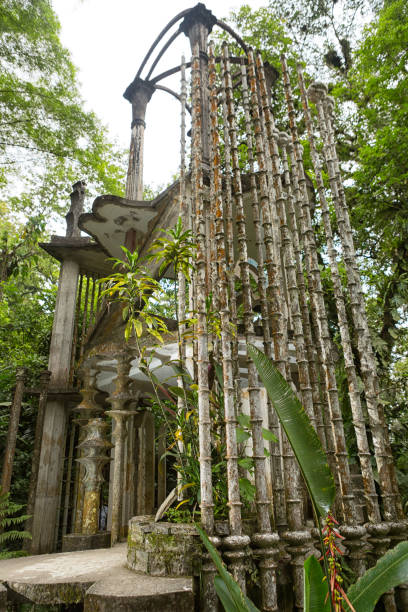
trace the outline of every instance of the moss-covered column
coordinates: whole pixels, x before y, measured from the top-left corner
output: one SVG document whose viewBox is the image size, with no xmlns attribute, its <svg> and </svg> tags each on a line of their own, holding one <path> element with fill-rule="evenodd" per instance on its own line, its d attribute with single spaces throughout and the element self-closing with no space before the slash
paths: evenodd
<svg viewBox="0 0 408 612">
<path fill-rule="evenodd" d="M 90 420 L 83 428 L 86 436 L 80 446 L 82 452 L 79 461 L 85 468 L 83 482 L 84 491 L 82 517 L 82 533 L 88 535 L 98 533 L 99 523 L 100 493 L 103 478 L 102 472 L 104 465 L 111 459 L 107 456 L 107 452 L 112 445 L 106 439 L 106 431 L 109 425 L 101 418 L 95 418 Z"/>
<path fill-rule="evenodd" d="M 74 533 L 81 533 L 83 521 L 84 488 L 85 464 L 81 462 L 83 451 L 83 444 L 87 435 L 87 426 L 88 422 L 102 412 L 102 408 L 96 403 L 95 398 L 97 391 L 95 385 L 95 381 L 97 372 L 94 359 L 88 359 L 81 368 L 82 380 L 82 387 L 80 391 L 82 397 L 82 401 L 74 410 L 78 415 L 76 422 L 80 427 L 78 443 L 77 461 L 79 462 L 78 484 L 76 491 Z"/>
<path fill-rule="evenodd" d="M 113 409 L 105 413 L 112 417 L 115 423 L 113 432 L 114 448 L 114 454 L 112 492 L 111 525 L 111 544 L 113 545 L 119 540 L 121 523 L 123 498 L 124 464 L 124 452 L 126 432 L 126 418 L 136 413 L 124 409 L 130 398 L 129 387 L 129 378 L 130 364 L 132 357 L 130 353 L 127 349 L 119 350 L 115 355 L 117 362 L 117 376 L 115 380 L 115 389 L 108 399 Z"/>
</svg>

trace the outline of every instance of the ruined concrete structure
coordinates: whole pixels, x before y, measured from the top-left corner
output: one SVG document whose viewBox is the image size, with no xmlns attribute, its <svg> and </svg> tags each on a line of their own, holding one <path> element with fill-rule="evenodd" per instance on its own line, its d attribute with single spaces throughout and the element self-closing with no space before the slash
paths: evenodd
<svg viewBox="0 0 408 612">
<path fill-rule="evenodd" d="M 94 201 L 91 213 L 83 213 L 85 184 L 74 184 L 66 237 L 55 237 L 42 247 L 62 263 L 49 360 L 51 376 L 41 426 L 41 451 L 34 497 L 32 553 L 50 553 L 63 541 L 64 550 L 113 544 L 126 535 L 131 517 L 151 515 L 169 493 L 165 471 L 156 465 L 165 448 L 164 431 L 157 432 L 146 398 L 151 392 L 150 380 L 139 369 L 134 341 L 125 342 L 121 308 L 98 298 L 102 288 L 96 281 L 112 271 L 108 256 L 122 258 L 121 246 L 146 254 L 159 228 L 173 228 L 179 217 L 195 236 L 197 252 L 191 284 L 180 278 L 181 306 L 179 321 L 189 316 L 189 303 L 197 318 L 192 344 L 179 348 L 172 320 L 163 344 L 147 349 L 154 352 L 155 371 L 162 384 L 177 384 L 169 360 L 187 360 L 198 386 L 201 506 L 201 522 L 241 585 L 245 585 L 245 573 L 251 558 L 258 569 L 261 610 L 303 609 L 302 560 L 316 549 L 316 535 L 299 468 L 246 350 L 247 342 L 256 344 L 270 356 L 283 376 L 293 383 L 323 446 L 336 479 L 338 493 L 335 508 L 350 566 L 359 575 L 370 561 L 407 536 L 380 395 L 353 238 L 336 149 L 333 102 L 323 84 L 313 82 L 307 90 L 301 70 L 291 75 L 283 56 L 280 71 L 267 65 L 227 26 L 201 4 L 176 16 L 158 36 L 124 95 L 132 105 L 131 141 L 125 199 L 104 194 Z M 150 202 L 143 200 L 143 144 L 148 101 L 161 89 L 179 98 L 181 107 L 181 155 L 179 180 Z M 228 523 L 217 524 L 213 512 L 211 419 L 208 376 L 210 359 L 222 364 L 225 414 L 224 430 L 228 483 Z M 190 544 L 174 544 L 176 529 L 158 525 L 156 531 L 149 518 L 130 522 L 130 565 L 153 575 L 152 566 L 166 572 L 169 551 L 196 550 L 187 525 L 183 538 Z M 330 268 L 359 464 L 350 466 L 335 374 L 336 351 L 330 334 L 321 278 L 321 264 Z M 237 413 L 242 411 L 250 416 L 251 443 L 246 452 L 253 457 L 256 490 L 251 527 L 243 519 L 239 485 Z M 184 33 L 191 45 L 191 59 L 154 77 L 156 65 L 174 39 Z M 213 586 L 214 568 L 204 557 L 202 610 L 216 610 Z M 286 110 L 275 122 L 271 95 L 279 82 L 286 92 Z M 208 36 L 216 25 L 230 34 L 232 43 L 216 51 Z M 210 294 L 214 311 L 219 314 L 220 338 L 209 328 L 206 303 Z M 326 237 L 322 258 L 318 259 L 314 220 L 318 216 Z M 180 94 L 160 85 L 163 78 L 180 72 Z M 306 174 L 301 140 L 308 140 L 314 181 Z M 161 555 L 149 547 L 160 537 L 170 547 Z M 186 147 L 186 113 L 191 113 L 191 146 Z M 263 440 L 262 427 L 272 430 L 279 444 Z M 408 610 L 407 589 L 400 588 L 397 599 Z M 394 593 L 387 594 L 388 610 L 396 610 Z M 177 23 L 179 27 L 162 47 L 158 45 Z M 149 263 L 151 275 L 158 277 L 159 263 Z M 352 349 L 350 320 L 358 342 Z M 107 525 L 101 522 L 101 507 L 107 511 Z M 340 275 L 339 262 L 344 262 L 346 280 Z M 374 464 L 378 474 L 378 487 L 374 478 Z M 306 128 L 300 135 L 297 122 Z"/>
</svg>

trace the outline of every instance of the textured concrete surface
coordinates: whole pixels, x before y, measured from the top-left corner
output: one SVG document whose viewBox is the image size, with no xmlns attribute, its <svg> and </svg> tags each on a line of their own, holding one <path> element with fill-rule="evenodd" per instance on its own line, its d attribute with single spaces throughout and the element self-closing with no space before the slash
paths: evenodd
<svg viewBox="0 0 408 612">
<path fill-rule="evenodd" d="M 113 572 L 110 577 L 96 583 L 86 592 L 84 604 L 84 612 L 156 612 L 160 610 L 160 612 L 192 612 L 194 608 L 194 598 L 191 578 L 168 578 L 154 577 L 138 574 L 124 568 Z"/>
<path fill-rule="evenodd" d="M 153 576 L 171 576 L 175 577 L 196 575 L 199 573 L 201 556 L 201 542 L 200 537 L 194 525 L 181 523 L 155 522 L 152 516 L 147 515 L 132 518 L 129 522 L 127 560 L 128 567 L 136 571 Z"/>
<path fill-rule="evenodd" d="M 63 536 L 62 545 L 62 552 L 74 552 L 95 549 L 106 548 L 110 548 L 110 532 L 105 531 L 87 535 L 85 534 L 68 534 Z"/>
<path fill-rule="evenodd" d="M 10 596 L 16 593 L 35 603 L 51 604 L 64 603 L 75 603 L 82 600 L 87 589 L 97 581 L 102 580 L 107 576 L 124 565 L 126 558 L 126 544 L 122 544 L 110 549 L 99 549 L 84 551 L 41 555 L 0 561 L 0 582 L 4 583 L 11 592 Z"/>
<path fill-rule="evenodd" d="M 191 578 L 164 578 L 141 575 L 125 568 L 126 558 L 126 544 L 119 544 L 113 548 L 41 555 L 0 561 L 0 612 L 2 612 L 2 583 L 7 587 L 10 600 L 23 598 L 37 604 L 73 604 L 84 600 L 86 612 L 129 612 L 133 611 L 148 612 L 158 610 L 162 612 L 174 612 L 175 607 L 180 612 L 191 612 L 194 608 L 194 599 Z"/>
<path fill-rule="evenodd" d="M 0 585 L 0 612 L 6 612 L 7 598 L 7 589 L 1 583 Z"/>
</svg>

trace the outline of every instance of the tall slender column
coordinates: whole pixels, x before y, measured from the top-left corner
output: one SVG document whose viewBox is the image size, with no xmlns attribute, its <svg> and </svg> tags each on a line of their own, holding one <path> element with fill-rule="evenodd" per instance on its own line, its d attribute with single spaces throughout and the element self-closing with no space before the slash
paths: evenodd
<svg viewBox="0 0 408 612">
<path fill-rule="evenodd" d="M 201 519 L 203 527 L 208 534 L 213 534 L 214 526 L 211 457 L 211 424 L 209 400 L 209 384 L 208 375 L 209 365 L 208 344 L 207 340 L 208 336 L 206 308 L 206 227 L 204 211 L 203 190 L 203 167 L 202 140 L 203 126 L 201 108 L 201 91 L 202 85 L 200 75 L 199 47 L 196 43 L 193 48 L 192 65 L 192 141 L 191 148 L 192 170 L 192 228 L 196 235 L 197 247 L 197 254 L 194 273 L 194 293 L 193 300 L 197 314 L 196 338 L 194 348 L 197 371 L 198 391 L 200 486 L 201 498 Z M 218 605 L 214 585 L 215 566 L 205 557 L 203 579 L 203 598 L 202 607 L 204 612 L 212 612 L 216 610 Z M 220 545 L 219 540 L 212 539 L 214 545 Z"/>
<path fill-rule="evenodd" d="M 28 498 L 26 511 L 29 516 L 25 525 L 25 529 L 30 532 L 32 529 L 33 515 L 37 485 L 41 447 L 45 408 L 47 401 L 48 389 L 51 372 L 47 370 L 40 374 L 40 394 L 39 399 L 35 433 L 34 444 L 32 455 L 32 463 Z M 27 544 L 23 545 L 26 550 L 31 550 L 31 540 L 26 540 Z"/>
<path fill-rule="evenodd" d="M 129 399 L 129 391 L 128 389 L 131 355 L 126 348 L 117 352 L 115 356 L 117 360 L 117 376 L 115 382 L 115 389 L 108 399 L 113 409 L 105 412 L 115 421 L 115 426 L 113 431 L 114 449 L 113 478 L 112 489 L 113 487 L 111 521 L 111 544 L 114 545 L 120 538 L 122 510 L 124 459 L 124 445 L 126 434 L 126 418 L 131 415 L 135 414 L 135 412 L 125 410 L 125 405 Z"/>
<path fill-rule="evenodd" d="M 143 415 L 139 431 L 139 447 L 138 470 L 137 493 L 137 510 L 138 514 L 152 514 L 154 509 L 155 493 L 154 483 L 155 481 L 155 438 L 154 417 L 152 413 L 146 410 Z"/>
<path fill-rule="evenodd" d="M 47 402 L 44 417 L 44 422 L 32 532 L 32 553 L 45 553 L 52 552 L 54 545 L 54 530 L 57 520 L 60 490 L 60 472 L 61 460 L 65 447 L 65 438 L 67 414 L 64 400 L 52 400 Z M 51 372 L 50 390 L 68 389 L 75 315 L 77 283 L 79 274 L 79 263 L 70 259 L 64 259 L 61 266 L 50 348 L 48 368 Z M 67 237 L 78 235 L 76 220 L 83 208 L 85 194 L 84 183 L 80 181 L 73 186 L 71 201 L 72 224 L 68 220 Z"/>
<path fill-rule="evenodd" d="M 198 45 L 199 69 L 201 77 L 200 98 L 201 124 L 202 163 L 208 164 L 210 147 L 209 134 L 208 128 L 209 124 L 209 105 L 208 82 L 208 67 L 207 44 L 208 37 L 217 20 L 211 12 L 203 4 L 199 3 L 187 14 L 180 26 L 181 31 L 183 31 L 189 39 L 192 52 L 194 53 L 195 46 Z"/>
<path fill-rule="evenodd" d="M 153 84 L 136 77 L 126 90 L 124 96 L 132 105 L 131 141 L 130 145 L 128 169 L 126 187 L 126 198 L 134 200 L 143 200 L 143 163 L 144 141 L 144 132 L 146 127 L 145 116 L 147 105 L 155 89 Z"/>
<path fill-rule="evenodd" d="M 1 483 L 2 493 L 7 493 L 10 489 L 16 445 L 19 422 L 26 375 L 26 368 L 18 368 L 16 375 L 16 385 L 12 403 L 10 409 L 9 424 L 6 444 L 3 462 L 2 477 Z"/>
<path fill-rule="evenodd" d="M 275 572 L 276 566 L 275 558 L 278 552 L 279 538 L 276 533 L 271 533 L 272 529 L 270 517 L 270 502 L 267 493 L 264 446 L 262 431 L 261 397 L 257 373 L 253 361 L 248 357 L 247 361 L 248 375 L 248 388 L 253 448 L 254 471 L 256 490 L 255 502 L 257 515 L 257 531 L 252 537 L 252 543 L 256 549 L 256 555 L 260 560 L 259 564 L 262 593 L 262 610 L 266 612 L 277 610 L 276 576 Z M 254 332 L 252 296 L 249 272 L 247 238 L 241 179 L 239 164 L 237 131 L 233 97 L 233 91 L 228 48 L 224 45 L 221 74 L 225 83 L 226 101 L 227 112 L 224 130 L 228 130 L 231 150 L 236 218 L 236 226 L 240 272 L 243 291 L 243 314 L 246 342 L 249 344 L 254 342 L 255 338 Z M 215 64 L 209 74 L 215 82 Z M 210 66 L 212 66 L 212 57 L 210 52 Z M 214 103 L 211 110 L 216 108 Z M 213 91 L 210 98 L 213 99 Z"/>
<path fill-rule="evenodd" d="M 80 392 L 82 396 L 82 401 L 74 410 L 78 415 L 74 422 L 80 427 L 78 441 L 78 449 L 77 460 L 80 464 L 78 485 L 77 487 L 75 505 L 75 516 L 74 533 L 82 533 L 85 484 L 84 486 L 85 470 L 86 463 L 81 462 L 83 446 L 82 446 L 87 434 L 87 426 L 88 422 L 102 412 L 102 408 L 96 403 L 95 398 L 97 391 L 95 385 L 97 370 L 94 369 L 95 359 L 90 359 L 85 362 L 82 367 L 82 388 Z"/>
</svg>

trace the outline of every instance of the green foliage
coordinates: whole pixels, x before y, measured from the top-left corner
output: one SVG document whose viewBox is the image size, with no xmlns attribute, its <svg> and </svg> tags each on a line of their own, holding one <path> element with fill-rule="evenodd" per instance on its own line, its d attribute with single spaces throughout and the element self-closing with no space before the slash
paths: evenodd
<svg viewBox="0 0 408 612">
<path fill-rule="evenodd" d="M 330 603 L 327 582 L 321 566 L 315 557 L 312 554 L 304 563 L 304 612 L 330 612 Z"/>
<path fill-rule="evenodd" d="M 21 551 L 11 551 L 4 548 L 4 545 L 10 544 L 12 545 L 19 541 L 27 539 L 31 539 L 31 534 L 26 531 L 17 529 L 28 519 L 27 515 L 15 515 L 21 510 L 23 506 L 15 503 L 10 500 L 10 493 L 3 493 L 0 486 L 0 549 L 0 559 L 5 559 L 16 556 L 20 556 L 22 555 Z"/>
<path fill-rule="evenodd" d="M 150 250 L 150 259 L 160 263 L 159 272 L 160 276 L 171 265 L 174 269 L 176 276 L 180 271 L 188 281 L 190 279 L 190 273 L 192 269 L 197 245 L 193 240 L 193 235 L 192 231 L 183 229 L 181 217 L 179 217 L 174 229 L 161 230 L 162 235 L 156 238 Z"/>
<path fill-rule="evenodd" d="M 203 530 L 196 524 L 197 530 L 219 573 L 215 578 L 215 585 L 216 591 L 221 601 L 226 612 L 259 612 L 252 602 L 244 595 L 236 582 L 231 575 L 226 569 L 218 553 Z"/>
<path fill-rule="evenodd" d="M 132 337 L 139 339 L 145 331 L 156 338 L 160 342 L 164 341 L 162 335 L 168 332 L 167 326 L 161 317 L 149 312 L 146 307 L 153 294 L 157 297 L 161 289 L 159 283 L 150 276 L 137 251 L 132 252 L 122 245 L 124 259 L 110 258 L 113 263 L 113 268 L 121 270 L 113 273 L 108 277 L 99 280 L 105 287 L 101 295 L 107 298 L 109 302 L 118 302 L 122 307 L 122 318 L 126 321 L 125 334 L 126 342 Z"/>
<path fill-rule="evenodd" d="M 379 599 L 384 593 L 405 582 L 408 578 L 408 542 L 401 542 L 394 548 L 390 550 L 379 560 L 375 566 L 367 571 L 348 591 L 348 597 L 356 612 L 372 612 Z M 349 609 L 346 603 L 346 609 Z"/>
<path fill-rule="evenodd" d="M 167 394 L 168 399 L 165 403 L 156 396 L 152 403 L 152 409 L 155 414 L 163 414 L 164 409 L 167 413 L 170 405 L 171 417 L 166 420 L 168 427 L 168 446 L 164 456 L 168 458 L 178 475 L 178 483 L 183 489 L 185 497 L 181 503 L 174 509 L 167 510 L 167 518 L 172 521 L 179 522 L 182 516 L 188 523 L 198 519 L 200 515 L 199 507 L 200 501 L 200 474 L 198 432 L 198 400 L 197 387 L 188 373 L 180 368 L 177 364 L 172 364 L 176 375 L 183 381 L 181 386 L 170 386 L 164 389 L 160 386 L 160 391 Z M 225 454 L 226 450 L 222 434 L 222 427 L 224 416 L 224 410 L 222 393 L 214 383 L 210 390 L 210 397 L 212 452 L 213 491 L 214 503 L 214 514 L 217 519 L 227 518 L 227 482 Z M 177 405 L 181 399 L 182 409 Z"/>
<path fill-rule="evenodd" d="M 0 148 L 2 155 L 2 182 L 6 189 L 8 183 L 11 189 L 4 192 L 13 196 L 13 208 L 18 205 L 22 211 L 27 205 L 32 209 L 66 209 L 67 187 L 79 178 L 86 178 L 91 189 L 101 189 L 120 194 L 123 175 L 122 158 L 107 140 L 104 129 L 93 113 L 85 111 L 76 81 L 77 75 L 68 52 L 61 44 L 59 38 L 60 24 L 48 0 L 3 0 L 0 30 L 0 60 L 2 67 L 0 78 L 0 113 L 1 117 Z M 21 196 L 16 197 L 15 184 L 16 175 L 21 186 Z"/>
<path fill-rule="evenodd" d="M 323 557 L 324 561 L 331 551 L 333 535 L 337 535 L 333 527 L 334 520 L 328 512 L 334 499 L 334 485 L 333 478 L 327 465 L 321 445 L 303 408 L 287 382 L 282 377 L 269 358 L 253 346 L 249 344 L 248 351 L 255 364 L 280 421 L 296 456 L 314 505 L 324 553 Z M 402 542 L 381 558 L 375 567 L 367 571 L 349 590 L 347 595 L 341 589 L 340 609 L 355 610 L 355 612 L 372 612 L 381 595 L 408 579 L 408 542 Z M 312 556 L 304 562 L 304 612 L 325 612 L 334 608 L 328 588 L 333 582 L 326 561 L 324 574 L 316 558 Z M 215 579 L 216 590 L 226 612 L 247 612 L 254 609 L 252 603 L 242 593 L 237 584 L 225 569 L 219 555 L 201 529 L 196 527 L 220 574 Z M 323 518 L 328 514 L 326 522 L 327 534 L 323 541 L 319 517 Z M 245 418 L 241 418 L 241 425 L 245 426 L 246 422 Z"/>
<path fill-rule="evenodd" d="M 316 512 L 318 516 L 325 518 L 330 509 L 335 497 L 335 491 L 334 480 L 327 462 L 327 459 L 316 433 L 303 407 L 293 391 L 268 357 L 252 345 L 248 345 L 248 354 L 252 358 L 271 401 L 292 447 L 299 464 Z"/>
</svg>

